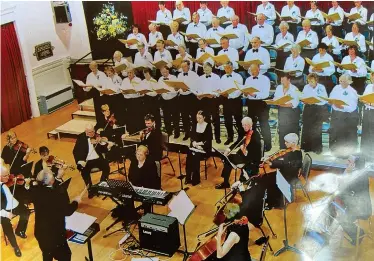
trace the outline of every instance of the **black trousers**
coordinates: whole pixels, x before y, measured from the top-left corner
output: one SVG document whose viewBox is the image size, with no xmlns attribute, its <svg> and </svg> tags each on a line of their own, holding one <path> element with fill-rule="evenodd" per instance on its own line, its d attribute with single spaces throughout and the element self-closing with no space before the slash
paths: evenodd
<svg viewBox="0 0 374 261">
<path fill-rule="evenodd" d="M 325 86 L 328 96 L 330 94 L 334 86 L 334 84 L 332 80 L 332 75 L 330 76 L 319 76 L 319 83 Z"/>
<path fill-rule="evenodd" d="M 191 184 L 196 184 L 200 183 L 200 161 L 204 160 L 204 157 L 206 157 L 206 154 L 196 152 L 189 150 L 187 154 L 186 163 L 186 181 L 191 182 L 193 183 Z"/>
<path fill-rule="evenodd" d="M 303 75 L 302 75 L 298 77 L 292 76 L 290 81 L 292 82 L 290 83 L 297 87 L 300 92 L 302 92 L 303 89 L 306 83 L 305 83 Z"/>
<path fill-rule="evenodd" d="M 301 148 L 307 152 L 312 151 L 318 153 L 322 152 L 322 124 L 327 114 L 327 106 L 311 105 L 305 105 L 302 117 L 303 125 L 302 131 Z"/>
<path fill-rule="evenodd" d="M 207 117 L 213 125 L 214 127 L 214 135 L 216 140 L 221 138 L 220 137 L 220 121 L 219 110 L 219 106 L 221 103 L 221 99 L 219 98 L 203 98 L 200 100 L 198 100 L 197 105 L 197 110 L 202 110 L 207 113 Z"/>
<path fill-rule="evenodd" d="M 314 56 L 318 51 L 315 49 L 307 49 L 303 48 L 300 54 L 301 58 L 302 56 L 305 60 L 306 56 L 307 58 L 314 57 Z M 303 73 L 305 74 L 309 74 L 309 66 L 311 66 L 307 63 L 305 63 L 304 69 Z"/>
<path fill-rule="evenodd" d="M 365 87 L 366 77 L 352 77 L 352 82 L 353 80 L 352 86 L 357 92 L 360 96 L 361 95 L 364 93 Z"/>
<path fill-rule="evenodd" d="M 144 115 L 148 114 L 152 114 L 154 117 L 157 128 L 160 128 L 161 126 L 160 104 L 160 99 L 159 95 L 153 97 L 151 96 L 145 96 L 143 97 L 144 105 Z M 143 120 L 143 125 L 144 123 L 144 118 Z"/>
<path fill-rule="evenodd" d="M 216 48 L 212 48 L 214 52 L 214 55 L 218 55 L 219 51 L 223 48 L 221 47 L 214 47 Z"/>
<path fill-rule="evenodd" d="M 179 109 L 178 98 L 177 96 L 169 100 L 165 100 L 163 99 L 161 100 L 161 104 L 163 112 L 164 122 L 166 130 L 168 134 L 169 135 L 173 135 L 172 134 L 174 130 L 174 135 L 179 135 L 180 132 L 179 125 L 180 114 Z"/>
<path fill-rule="evenodd" d="M 49 249 L 41 249 L 42 251 L 43 261 L 53 261 L 53 259 L 55 259 L 59 261 L 70 261 L 72 253 L 66 240 L 64 243 L 59 244 L 53 248 Z"/>
<path fill-rule="evenodd" d="M 361 151 L 365 156 L 366 157 L 372 160 L 374 160 L 374 109 L 369 110 L 365 108 L 364 107 L 362 126 L 361 147 Z"/>
<path fill-rule="evenodd" d="M 357 143 L 357 129 L 358 117 L 357 110 L 351 113 L 347 112 L 342 112 L 333 110 L 332 112 L 330 125 L 329 136 L 329 145 L 330 149 L 333 153 L 345 156 L 351 155 L 356 149 Z"/>
<path fill-rule="evenodd" d="M 343 31 L 342 33 L 343 28 L 342 24 L 341 26 L 332 26 L 333 30 L 333 35 L 340 38 L 344 38 L 343 35 Z M 351 31 L 351 30 L 352 29 L 348 30 Z"/>
<path fill-rule="evenodd" d="M 288 23 L 289 27 L 289 30 L 288 30 L 294 37 L 294 39 L 297 39 L 297 34 L 298 36 L 297 30 L 297 26 L 299 26 L 295 23 Z"/>
<path fill-rule="evenodd" d="M 86 165 L 81 171 L 81 175 L 86 185 L 92 186 L 91 174 L 91 170 L 94 168 L 97 168 L 101 170 L 102 171 L 102 175 L 101 176 L 100 181 L 104 181 L 107 180 L 108 176 L 109 176 L 110 168 L 109 164 L 107 160 L 101 157 L 100 158 L 92 160 L 87 161 Z"/>
<path fill-rule="evenodd" d="M 24 205 L 20 203 L 12 212 L 14 215 L 18 215 L 20 216 L 19 221 L 17 227 L 15 231 L 18 232 L 25 232 L 27 228 L 29 216 L 30 215 L 29 211 Z M 0 221 L 5 235 L 13 248 L 18 247 L 18 246 L 10 219 L 9 218 L 1 217 L 1 221 Z"/>
<path fill-rule="evenodd" d="M 239 98 L 231 99 L 225 98 L 223 101 L 223 110 L 225 126 L 227 130 L 228 138 L 229 139 L 233 139 L 234 135 L 233 124 L 233 116 L 234 118 L 238 133 L 238 137 L 243 137 L 244 133 L 241 122 L 242 118 L 242 101 L 240 97 Z"/>
<path fill-rule="evenodd" d="M 189 94 L 187 95 L 180 95 L 179 98 L 179 103 L 181 114 L 182 121 L 183 125 L 183 129 L 185 133 L 186 136 L 189 136 L 191 130 L 191 126 L 194 126 L 196 122 L 196 116 L 197 112 L 196 107 L 197 99 L 195 95 L 193 94 Z"/>
<path fill-rule="evenodd" d="M 189 48 L 189 53 L 192 57 L 196 57 L 196 55 L 198 47 L 198 43 L 196 42 L 197 43 L 192 42 L 188 42 L 186 43 L 188 50 Z"/>
<path fill-rule="evenodd" d="M 274 68 L 278 68 L 283 70 L 284 68 L 285 63 L 287 58 L 290 56 L 291 52 L 289 51 L 286 52 L 282 50 L 277 50 L 276 67 Z"/>
<path fill-rule="evenodd" d="M 300 111 L 298 107 L 294 109 L 293 108 L 289 108 L 279 107 L 278 110 L 278 121 L 279 137 L 279 141 L 280 149 L 285 149 L 286 147 L 284 142 L 284 138 L 287 134 L 292 133 L 299 135 L 299 127 Z"/>
<path fill-rule="evenodd" d="M 229 180 L 231 172 L 233 169 L 232 165 L 226 160 L 224 160 L 224 165 L 221 176 L 222 177 L 224 178 L 224 184 L 229 184 Z M 228 159 L 235 165 L 246 163 L 244 158 L 242 154 L 232 154 L 228 156 Z"/>
<path fill-rule="evenodd" d="M 165 24 L 161 24 L 159 28 L 159 30 L 163 36 L 163 39 L 167 39 L 168 35 L 171 34 L 171 30 L 169 26 Z"/>
<path fill-rule="evenodd" d="M 247 103 L 248 111 L 248 116 L 252 119 L 254 127 L 255 126 L 257 126 L 257 122 L 259 122 L 261 130 L 261 134 L 263 138 L 266 151 L 270 150 L 272 146 L 271 141 L 271 133 L 269 123 L 269 108 L 266 103 L 262 100 L 250 100 L 248 99 L 246 103 Z"/>
<path fill-rule="evenodd" d="M 321 41 L 323 38 L 325 33 L 323 29 L 323 26 L 321 25 L 311 25 L 311 29 L 317 33 L 319 41 Z"/>
<path fill-rule="evenodd" d="M 125 112 L 125 116 L 124 114 L 127 130 L 130 134 L 138 131 L 144 128 L 144 114 L 143 97 L 137 97 L 139 98 L 134 98 L 124 99 Z"/>
</svg>

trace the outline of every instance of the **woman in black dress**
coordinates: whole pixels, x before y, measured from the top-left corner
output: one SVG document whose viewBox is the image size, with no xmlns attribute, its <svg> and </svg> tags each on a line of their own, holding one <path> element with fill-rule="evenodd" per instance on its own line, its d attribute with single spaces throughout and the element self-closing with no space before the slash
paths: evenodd
<svg viewBox="0 0 374 261">
<path fill-rule="evenodd" d="M 195 127 L 191 131 L 190 136 L 191 138 L 190 149 L 188 152 L 186 162 L 186 176 L 185 185 L 190 183 L 194 186 L 200 183 L 200 161 L 204 159 L 211 152 L 212 146 L 212 129 L 211 125 L 205 121 L 206 114 L 201 110 L 197 112 L 196 118 L 197 122 Z"/>
</svg>

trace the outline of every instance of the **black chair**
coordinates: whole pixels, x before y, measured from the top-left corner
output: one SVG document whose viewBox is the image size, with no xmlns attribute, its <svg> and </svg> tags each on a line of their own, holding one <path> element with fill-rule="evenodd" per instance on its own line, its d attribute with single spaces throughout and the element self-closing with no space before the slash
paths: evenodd
<svg viewBox="0 0 374 261">
<path fill-rule="evenodd" d="M 212 157 L 214 164 L 214 165 L 217 170 L 217 166 L 214 156 L 209 153 L 208 154 L 207 153 L 203 159 L 204 161 L 204 166 L 205 178 L 207 181 L 207 162 L 210 157 Z"/>
<path fill-rule="evenodd" d="M 295 191 L 296 189 L 300 189 L 302 190 L 304 195 L 309 201 L 311 204 L 311 200 L 307 191 L 308 182 L 309 178 L 310 171 L 312 164 L 312 160 L 311 156 L 307 153 L 306 153 L 303 159 L 303 163 L 299 175 L 303 177 L 305 181 L 303 185 L 300 180 L 300 178 L 295 185 Z M 296 192 L 295 194 L 295 202 L 296 200 Z"/>
</svg>

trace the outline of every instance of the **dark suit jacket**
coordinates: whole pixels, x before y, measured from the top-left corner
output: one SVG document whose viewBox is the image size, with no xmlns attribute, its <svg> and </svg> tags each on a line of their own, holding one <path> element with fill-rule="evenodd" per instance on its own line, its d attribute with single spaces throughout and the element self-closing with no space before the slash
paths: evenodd
<svg viewBox="0 0 374 261">
<path fill-rule="evenodd" d="M 295 150 L 297 151 L 292 151 L 286 154 L 282 157 L 280 157 L 273 161 L 271 167 L 274 168 L 278 168 L 281 173 L 284 177 L 289 183 L 293 183 L 297 180 L 300 168 L 302 167 L 302 152 L 299 150 Z"/>
<path fill-rule="evenodd" d="M 261 157 L 262 157 L 261 152 L 261 140 L 260 135 L 257 130 L 254 130 L 253 134 L 252 134 L 250 143 L 248 144 L 246 148 L 248 152 L 246 156 L 244 155 L 240 149 L 238 150 L 237 155 L 239 155 L 242 159 L 242 163 L 245 163 L 246 166 L 250 166 L 249 165 L 253 166 L 257 168 L 260 163 Z M 230 147 L 231 151 L 237 144 L 238 149 L 241 145 L 238 144 L 240 140 L 232 144 Z M 243 143 L 244 145 L 244 140 Z"/>
<path fill-rule="evenodd" d="M 86 161 L 88 154 L 89 151 L 88 138 L 85 133 L 84 131 L 83 133 L 79 134 L 74 147 L 73 151 L 73 155 L 76 163 L 78 163 L 78 161 Z M 96 146 L 96 149 L 95 149 L 100 158 L 102 158 L 102 153 L 108 152 L 106 146 L 103 146 L 99 144 L 99 145 Z"/>
<path fill-rule="evenodd" d="M 31 188 L 30 192 L 35 211 L 35 237 L 38 241 L 40 247 L 42 251 L 53 249 L 58 245 L 66 242 L 66 238 L 65 217 L 72 215 L 79 205 L 76 201 L 70 202 L 68 194 L 66 190 L 62 188 L 57 183 L 52 189 L 41 184 Z"/>
<path fill-rule="evenodd" d="M 148 188 L 155 189 L 161 189 L 161 184 L 160 179 L 157 172 L 157 168 L 155 163 L 152 159 L 148 158 L 145 161 L 144 165 L 140 168 L 138 166 L 138 161 L 135 159 L 131 160 L 131 162 L 129 170 L 129 174 L 128 176 L 131 183 L 135 186 Z"/>
<path fill-rule="evenodd" d="M 142 145 L 146 145 L 147 146 L 149 150 L 149 154 L 148 157 L 153 159 L 155 161 L 159 161 L 162 157 L 163 153 L 163 149 L 162 134 L 160 130 L 156 128 L 157 129 L 152 130 L 149 135 L 148 138 L 144 138 L 144 139 L 141 143 Z"/>
</svg>

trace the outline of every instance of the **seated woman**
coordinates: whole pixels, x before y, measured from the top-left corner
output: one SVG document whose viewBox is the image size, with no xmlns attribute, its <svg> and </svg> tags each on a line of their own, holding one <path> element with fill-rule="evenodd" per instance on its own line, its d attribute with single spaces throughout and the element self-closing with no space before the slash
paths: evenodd
<svg viewBox="0 0 374 261">
<path fill-rule="evenodd" d="M 186 176 L 185 185 L 190 183 L 194 186 L 200 183 L 200 162 L 205 156 L 211 152 L 212 144 L 212 129 L 211 125 L 205 121 L 206 115 L 203 111 L 198 111 L 196 118 L 197 122 L 196 127 L 191 130 L 190 135 L 191 142 L 190 145 L 190 149 L 187 155 L 186 166 Z"/>
</svg>

